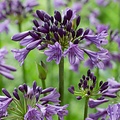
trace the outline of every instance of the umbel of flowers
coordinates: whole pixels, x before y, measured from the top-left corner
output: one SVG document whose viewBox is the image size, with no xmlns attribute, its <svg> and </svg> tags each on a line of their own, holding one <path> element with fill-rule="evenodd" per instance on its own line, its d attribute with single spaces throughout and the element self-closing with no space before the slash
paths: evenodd
<svg viewBox="0 0 120 120">
<path fill-rule="evenodd" d="M 74 14 L 74 13 L 75 12 L 70 9 L 66 9 L 62 14 L 58 11 L 54 11 L 54 16 L 51 16 L 44 11 L 40 10 L 37 10 L 36 13 L 38 17 L 38 21 L 37 19 L 33 20 L 34 25 L 32 30 L 20 33 L 17 34 L 12 37 L 12 40 L 16 41 L 20 41 L 20 45 L 25 46 L 25 48 L 17 50 L 15 49 L 11 51 L 15 53 L 15 57 L 22 65 L 24 61 L 24 60 L 29 52 L 35 48 L 39 50 L 44 50 L 42 49 L 49 48 L 43 52 L 48 56 L 47 61 L 55 60 L 57 64 L 59 64 L 62 58 L 68 55 L 69 61 L 71 65 L 75 64 L 77 57 L 80 61 L 84 59 L 84 53 L 86 53 L 90 58 L 94 64 L 101 68 L 103 67 L 103 65 L 101 61 L 109 58 L 107 50 L 102 49 L 101 45 L 103 44 L 107 44 L 107 40 L 106 39 L 107 35 L 106 31 L 102 30 L 102 31 L 96 34 L 91 34 L 89 33 L 89 29 L 84 30 L 83 28 L 79 28 L 79 26 L 81 18 L 79 15 Z M 80 44 L 85 42 L 86 40 L 90 41 L 97 46 L 97 47 L 99 51 L 98 52 L 94 52 L 86 49 Z"/>
<path fill-rule="evenodd" d="M 65 109 L 69 106 L 68 105 L 60 106 L 59 103 L 60 102 L 59 99 L 60 95 L 56 90 L 55 88 L 49 87 L 51 88 L 42 89 L 41 87 L 37 86 L 36 82 L 34 80 L 33 84 L 32 88 L 31 88 L 25 84 L 21 85 L 17 88 L 15 88 L 13 92 L 13 96 L 11 96 L 9 92 L 4 88 L 2 90 L 5 96 L 0 96 L 0 110 L 1 110 L 0 114 L 0 118 L 4 118 L 22 120 L 44 120 L 45 117 L 46 119 L 47 120 L 52 120 L 52 118 L 54 115 L 58 115 L 59 119 L 61 120 L 65 119 L 63 117 L 68 114 L 68 111 Z"/>
</svg>

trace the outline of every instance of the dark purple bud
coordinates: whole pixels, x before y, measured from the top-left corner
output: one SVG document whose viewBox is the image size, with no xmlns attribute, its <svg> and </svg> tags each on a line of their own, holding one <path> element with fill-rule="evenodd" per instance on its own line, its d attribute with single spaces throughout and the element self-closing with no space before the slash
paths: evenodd
<svg viewBox="0 0 120 120">
<path fill-rule="evenodd" d="M 47 41 L 48 40 L 50 40 L 50 35 L 48 33 L 46 36 Z"/>
<path fill-rule="evenodd" d="M 36 13 L 41 20 L 44 21 L 44 13 L 45 15 L 44 11 L 38 10 L 37 9 Z"/>
<path fill-rule="evenodd" d="M 52 38 L 51 40 L 52 40 L 54 44 L 56 41 L 56 39 Z"/>
<path fill-rule="evenodd" d="M 49 31 L 43 27 L 38 27 L 38 29 L 36 29 L 40 32 L 44 33 L 48 33 Z"/>
<path fill-rule="evenodd" d="M 39 39 L 39 36 L 35 33 L 33 31 L 29 31 L 30 36 L 36 39 Z"/>
<path fill-rule="evenodd" d="M 64 16 L 63 21 L 63 25 L 66 25 L 67 21 L 67 16 Z"/>
<path fill-rule="evenodd" d="M 68 20 L 70 20 L 73 14 L 73 11 L 70 9 L 68 10 L 66 15 Z"/>
<path fill-rule="evenodd" d="M 61 22 L 62 20 L 62 19 L 61 15 L 59 11 L 55 11 L 55 15 L 54 16 L 57 21 Z"/>
<path fill-rule="evenodd" d="M 63 37 L 63 30 L 64 29 L 60 28 L 59 27 L 58 32 L 61 38 Z"/>
<path fill-rule="evenodd" d="M 87 81 L 85 79 L 83 83 L 83 88 L 86 89 L 87 87 Z"/>
<path fill-rule="evenodd" d="M 53 16 L 51 16 L 51 17 L 51 21 L 53 24 L 54 20 Z"/>
<path fill-rule="evenodd" d="M 41 40 L 37 40 L 37 41 L 32 42 L 26 46 L 27 51 L 28 50 L 31 50 L 37 47 L 42 41 Z"/>
<path fill-rule="evenodd" d="M 2 92 L 8 97 L 11 98 L 11 96 L 8 91 L 4 88 L 2 88 Z"/>
<path fill-rule="evenodd" d="M 81 28 L 77 30 L 76 37 L 78 37 L 82 35 L 83 31 L 83 29 Z"/>
<path fill-rule="evenodd" d="M 54 25 L 55 23 L 56 27 L 58 25 L 58 21 L 55 21 Z"/>
<path fill-rule="evenodd" d="M 92 72 L 90 75 L 90 79 L 92 80 L 94 76 Z"/>
<path fill-rule="evenodd" d="M 104 82 L 102 86 L 101 87 L 102 90 L 105 86 L 108 86 L 108 82 Z"/>
<path fill-rule="evenodd" d="M 52 32 L 56 32 L 58 28 L 54 25 L 52 26 L 51 27 L 50 31 Z"/>
<path fill-rule="evenodd" d="M 47 22 L 44 24 L 44 28 L 48 30 L 49 32 L 49 26 Z"/>
<path fill-rule="evenodd" d="M 17 88 L 22 92 L 24 92 L 24 87 L 25 86 L 21 85 Z"/>
<path fill-rule="evenodd" d="M 103 83 L 103 81 L 100 81 L 99 85 L 100 87 Z"/>
<path fill-rule="evenodd" d="M 18 100 L 20 100 L 20 98 L 17 92 L 15 91 L 13 91 L 13 93 L 14 97 Z"/>
<path fill-rule="evenodd" d="M 96 81 L 96 76 L 93 76 L 93 83 L 97 82 Z"/>
<path fill-rule="evenodd" d="M 84 81 L 86 77 L 85 76 L 84 74 L 82 77 Z"/>
<path fill-rule="evenodd" d="M 83 98 L 81 96 L 77 96 L 76 98 L 77 100 L 81 100 Z"/>
<path fill-rule="evenodd" d="M 73 94 L 74 94 L 74 86 L 72 86 L 68 88 L 68 91 Z"/>
<path fill-rule="evenodd" d="M 39 24 L 37 20 L 33 20 L 34 25 L 37 27 L 39 27 Z"/>
<path fill-rule="evenodd" d="M 74 42 L 74 44 L 78 44 L 79 42 L 79 40 L 77 38 Z"/>
<path fill-rule="evenodd" d="M 57 41 L 59 41 L 59 37 L 57 33 L 54 33 L 54 36 Z"/>
<path fill-rule="evenodd" d="M 90 90 L 92 91 L 93 90 L 93 86 L 90 86 Z"/>
<path fill-rule="evenodd" d="M 23 39 L 24 38 L 29 35 L 29 31 L 25 31 L 27 32 L 22 32 L 14 35 L 11 39 L 15 41 L 19 41 Z"/>
<path fill-rule="evenodd" d="M 50 20 L 51 20 L 51 16 L 45 12 L 44 13 L 44 21 L 46 21 L 46 22 Z"/>
<path fill-rule="evenodd" d="M 83 36 L 87 35 L 89 33 L 89 29 L 85 30 L 85 32 L 83 34 Z"/>
<path fill-rule="evenodd" d="M 87 72 L 87 76 L 90 76 L 91 72 L 89 69 Z"/>
<path fill-rule="evenodd" d="M 47 88 L 43 90 L 42 89 L 42 94 L 50 92 L 54 90 L 54 88 L 52 87 L 48 87 L 50 88 Z"/>
<path fill-rule="evenodd" d="M 86 77 L 87 82 L 89 79 L 89 77 Z"/>
<path fill-rule="evenodd" d="M 79 90 L 81 87 L 82 83 L 78 83 Z"/>
<path fill-rule="evenodd" d="M 101 93 L 102 92 L 108 88 L 108 85 L 106 85 L 101 88 L 100 89 Z"/>
<path fill-rule="evenodd" d="M 14 88 L 14 91 L 18 92 L 17 88 Z"/>
<path fill-rule="evenodd" d="M 89 96 L 91 94 L 89 90 L 87 93 Z"/>
<path fill-rule="evenodd" d="M 79 15 L 76 19 L 76 26 L 79 26 L 81 19 L 81 17 Z"/>
<path fill-rule="evenodd" d="M 83 81 L 84 80 L 80 79 L 80 83 L 83 83 Z"/>
<path fill-rule="evenodd" d="M 40 93 L 37 93 L 36 96 L 36 102 L 38 102 L 40 95 Z"/>
<path fill-rule="evenodd" d="M 66 27 L 67 31 L 71 32 L 69 31 L 71 31 L 72 24 L 73 23 L 69 22 Z"/>
<path fill-rule="evenodd" d="M 27 93 L 28 89 L 27 85 L 24 83 L 23 86 L 26 93 Z"/>
<path fill-rule="evenodd" d="M 35 80 L 33 83 L 33 90 L 35 93 L 37 85 L 36 81 Z"/>
<path fill-rule="evenodd" d="M 72 36 L 74 39 L 75 35 L 75 31 L 72 31 Z"/>
</svg>

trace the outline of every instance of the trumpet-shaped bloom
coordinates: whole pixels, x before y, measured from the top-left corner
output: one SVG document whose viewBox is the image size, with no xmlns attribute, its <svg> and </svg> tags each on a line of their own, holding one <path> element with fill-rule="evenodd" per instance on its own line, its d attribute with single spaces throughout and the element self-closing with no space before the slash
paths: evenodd
<svg viewBox="0 0 120 120">
<path fill-rule="evenodd" d="M 50 62 L 51 60 L 55 60 L 57 64 L 59 64 L 62 57 L 62 52 L 61 45 L 57 42 L 53 45 L 48 45 L 48 47 L 49 49 L 44 51 L 45 55 L 47 55 L 48 56 L 47 61 Z"/>
</svg>

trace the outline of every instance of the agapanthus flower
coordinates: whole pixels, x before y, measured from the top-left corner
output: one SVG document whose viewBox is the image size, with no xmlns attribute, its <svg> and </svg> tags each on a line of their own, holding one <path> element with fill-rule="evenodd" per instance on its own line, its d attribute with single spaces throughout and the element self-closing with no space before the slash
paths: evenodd
<svg viewBox="0 0 120 120">
<path fill-rule="evenodd" d="M 36 48 L 39 50 L 41 50 L 48 49 L 44 51 L 44 54 L 48 56 L 47 61 L 49 62 L 53 60 L 58 64 L 60 63 L 62 57 L 64 57 L 68 56 L 70 64 L 73 65 L 75 64 L 76 60 L 76 59 L 83 60 L 85 51 L 83 50 L 87 50 L 80 44 L 85 42 L 87 38 L 90 38 L 89 33 L 90 30 L 89 29 L 83 30 L 83 28 L 80 28 L 78 27 L 80 23 L 81 19 L 81 18 L 79 15 L 77 16 L 74 11 L 74 10 L 67 8 L 62 14 L 58 11 L 56 11 L 54 12 L 54 16 L 51 16 L 47 13 L 45 11 L 39 10 L 36 11 L 36 14 L 38 18 L 38 20 L 33 20 L 34 25 L 32 30 L 27 31 L 20 33 L 17 34 L 12 37 L 12 40 L 16 41 L 20 41 L 20 43 L 23 47 L 24 45 L 24 50 L 29 50 L 29 52 L 34 49 Z M 102 49 L 101 45 L 103 44 L 107 44 L 107 39 L 106 41 L 107 34 L 106 32 L 102 30 L 96 35 L 97 34 L 93 34 L 92 37 L 94 37 L 94 41 L 93 44 L 97 45 L 98 48 L 98 46 Z M 15 56 L 19 62 L 23 63 L 23 60 L 24 62 L 26 55 L 22 61 L 21 61 Z M 101 51 L 99 51 L 95 53 L 100 55 Z M 101 55 L 99 56 L 99 60 L 102 60 Z M 73 22 L 75 22 L 73 27 Z M 95 42 L 96 40 L 98 43 Z"/>
<path fill-rule="evenodd" d="M 15 79 L 14 78 L 14 77 L 11 73 L 12 71 L 16 71 L 17 70 L 13 67 L 9 65 L 6 65 L 5 61 L 5 57 L 8 53 L 8 52 L 5 48 L 1 48 L 0 51 L 0 74 L 11 80 Z"/>
<path fill-rule="evenodd" d="M 6 97 L 0 97 L 0 102 L 4 103 L 5 102 L 4 106 L 1 107 L 3 108 L 10 108 L 10 111 L 14 111 L 12 112 L 14 113 L 10 112 L 10 113 L 8 112 L 7 116 L 4 115 L 7 111 L 6 109 L 4 109 L 4 114 L 2 113 L 1 118 L 4 117 L 9 118 L 9 116 L 13 116 L 15 120 L 16 119 L 20 118 L 26 120 L 44 120 L 45 118 L 48 120 L 52 120 L 52 117 L 55 115 L 59 115 L 57 116 L 61 119 L 59 120 L 64 120 L 64 115 L 65 117 L 68 113 L 69 112 L 65 109 L 69 106 L 68 105 L 60 106 L 59 103 L 60 102 L 59 99 L 60 95 L 55 88 L 51 87 L 44 89 L 40 88 L 42 87 L 37 86 L 37 84 L 34 80 L 32 88 L 28 86 L 25 84 L 19 86 L 17 90 L 17 88 L 14 89 L 13 94 L 14 95 L 10 95 L 10 94 L 4 87 L 2 90 Z M 46 96 L 42 97 L 42 95 L 44 95 Z M 9 103 L 12 102 L 12 104 Z M 16 112 L 14 112 L 15 109 Z M 48 94 L 46 95 L 44 94 Z M 14 104 L 15 102 L 15 106 Z M 9 107 L 8 107 L 9 104 Z M 17 112 L 18 111 L 20 112 Z"/>
<path fill-rule="evenodd" d="M 110 0 L 96 0 L 96 3 L 101 6 L 107 6 L 110 2 Z"/>
</svg>

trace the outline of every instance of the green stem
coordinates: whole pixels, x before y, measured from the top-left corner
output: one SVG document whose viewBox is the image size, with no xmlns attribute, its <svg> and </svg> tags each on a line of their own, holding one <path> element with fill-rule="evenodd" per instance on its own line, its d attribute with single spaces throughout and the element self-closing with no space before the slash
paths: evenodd
<svg viewBox="0 0 120 120">
<path fill-rule="evenodd" d="M 60 99 L 61 103 L 59 104 L 63 105 L 64 103 L 64 58 L 62 56 L 62 58 L 59 65 L 59 87 Z"/>
<path fill-rule="evenodd" d="M 86 96 L 85 101 L 84 114 L 84 120 L 87 118 L 88 112 L 88 105 L 89 97 L 87 97 Z"/>
<path fill-rule="evenodd" d="M 46 85 L 45 80 L 41 80 L 42 84 L 42 89 L 45 89 L 46 87 Z M 43 95 L 46 96 L 46 94 Z"/>
<path fill-rule="evenodd" d="M 22 70 L 23 82 L 26 83 L 27 83 L 26 74 L 25 65 L 25 61 L 24 64 L 22 66 Z M 19 33 L 20 32 L 22 32 L 22 25 L 21 21 L 19 21 L 18 26 Z M 22 49 L 22 46 L 20 44 L 19 48 Z"/>
<path fill-rule="evenodd" d="M 47 0 L 47 11 L 50 15 L 51 13 L 51 0 Z"/>
</svg>

